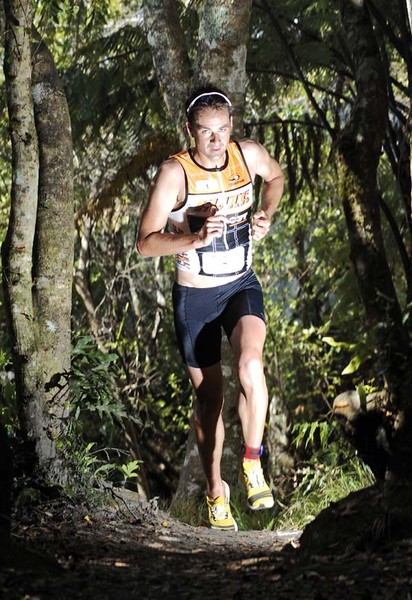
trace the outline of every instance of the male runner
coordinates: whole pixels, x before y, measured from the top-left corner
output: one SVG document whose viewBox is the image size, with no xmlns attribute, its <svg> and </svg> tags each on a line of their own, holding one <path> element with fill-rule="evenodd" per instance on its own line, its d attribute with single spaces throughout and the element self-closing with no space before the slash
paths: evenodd
<svg viewBox="0 0 412 600">
<path fill-rule="evenodd" d="M 237 531 L 237 525 L 231 513 L 229 488 L 221 475 L 221 461 L 224 439 L 224 426 L 222 418 L 223 384 L 221 365 L 221 336 L 223 327 L 233 350 L 240 384 L 238 408 L 244 442 L 243 451 L 243 469 L 249 507 L 253 510 L 273 507 L 274 499 L 263 475 L 260 460 L 268 400 L 262 357 L 266 331 L 261 287 L 252 269 L 252 240 L 260 240 L 266 235 L 282 195 L 284 180 L 279 164 L 260 143 L 249 139 L 232 140 L 232 104 L 227 95 L 217 88 L 211 86 L 193 92 L 186 105 L 187 129 L 194 142 L 193 147 L 174 155 L 162 163 L 153 182 L 149 200 L 141 220 L 137 248 L 142 256 L 176 255 L 176 275 L 172 292 L 177 340 L 195 392 L 195 425 L 198 447 L 206 479 L 207 489 L 206 500 L 211 528 Z M 253 187 L 255 176 L 260 176 L 264 183 L 260 210 L 254 212 Z"/>
</svg>

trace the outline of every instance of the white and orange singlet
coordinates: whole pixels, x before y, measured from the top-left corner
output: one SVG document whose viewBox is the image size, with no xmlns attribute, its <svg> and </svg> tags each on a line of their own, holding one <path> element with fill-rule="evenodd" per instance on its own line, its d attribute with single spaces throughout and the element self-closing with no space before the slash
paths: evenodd
<svg viewBox="0 0 412 600">
<path fill-rule="evenodd" d="M 205 219 L 217 210 L 226 217 L 227 221 L 223 235 L 219 238 L 215 238 L 209 246 L 176 254 L 176 268 L 179 270 L 212 277 L 222 277 L 233 276 L 245 272 L 250 268 L 252 260 L 252 246 L 251 221 L 253 202 L 253 187 L 249 171 L 239 145 L 236 141 L 231 141 L 227 148 L 225 164 L 220 168 L 208 169 L 195 162 L 189 150 L 172 155 L 181 165 L 185 171 L 186 197 L 184 204 L 169 215 L 169 231 L 177 233 L 197 233 L 201 228 Z"/>
</svg>

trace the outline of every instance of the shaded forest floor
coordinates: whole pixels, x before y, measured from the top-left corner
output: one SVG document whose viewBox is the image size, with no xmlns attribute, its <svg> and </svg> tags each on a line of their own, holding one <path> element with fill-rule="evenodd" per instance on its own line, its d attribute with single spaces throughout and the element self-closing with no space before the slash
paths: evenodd
<svg viewBox="0 0 412 600">
<path fill-rule="evenodd" d="M 412 600 L 412 537 L 372 544 L 367 535 L 359 543 L 358 529 L 363 526 L 359 519 L 352 521 L 350 504 L 343 507 L 332 507 L 321 526 L 325 532 L 325 537 L 315 527 L 306 538 L 298 532 L 255 531 L 243 532 L 217 532 L 204 527 L 192 527 L 174 519 L 151 504 L 141 504 L 133 494 L 123 493 L 116 500 L 93 513 L 66 504 L 60 500 L 41 505 L 14 527 L 12 548 L 0 553 L 0 597 L 8 600 L 79 599 L 138 599 L 153 600 L 175 598 L 180 600 L 205 598 L 247 600 L 275 598 L 279 600 L 312 599 L 380 599 Z M 363 499 L 367 514 L 374 513 L 373 497 L 366 495 Z"/>
</svg>

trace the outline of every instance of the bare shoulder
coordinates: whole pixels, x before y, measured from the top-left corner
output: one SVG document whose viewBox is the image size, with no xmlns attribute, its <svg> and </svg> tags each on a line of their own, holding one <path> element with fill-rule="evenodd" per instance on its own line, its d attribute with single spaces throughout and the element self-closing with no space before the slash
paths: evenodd
<svg viewBox="0 0 412 600">
<path fill-rule="evenodd" d="M 162 203 L 172 207 L 179 203 L 184 196 L 185 192 L 185 178 L 183 169 L 177 160 L 173 158 L 170 158 L 162 162 L 151 184 L 151 193 L 150 200 L 154 201 L 160 198 Z"/>
<path fill-rule="evenodd" d="M 174 158 L 169 158 L 162 162 L 159 168 L 155 177 L 155 181 L 161 178 L 171 182 L 175 181 L 176 183 L 184 180 L 184 173 L 182 168 L 178 161 Z"/>
<path fill-rule="evenodd" d="M 270 158 L 269 154 L 265 147 L 257 141 L 246 138 L 239 142 L 241 148 L 250 172 L 254 175 L 260 175 L 258 168 L 259 164 L 261 164 L 262 160 L 269 160 Z"/>
<path fill-rule="evenodd" d="M 255 140 L 247 138 L 242 139 L 238 142 L 247 161 L 254 161 L 259 154 L 262 149 L 265 150 L 263 146 Z"/>
<path fill-rule="evenodd" d="M 146 254 L 144 249 L 145 241 L 151 234 L 161 232 L 166 226 L 171 211 L 180 204 L 185 192 L 185 182 L 183 170 L 175 159 L 171 158 L 162 162 L 154 178 L 151 183 L 151 188 L 149 198 L 140 220 L 138 243 L 139 252 L 143 255 L 153 255 L 151 254 Z"/>
<path fill-rule="evenodd" d="M 239 143 L 241 148 L 246 162 L 253 179 L 256 174 L 260 176 L 265 180 L 269 180 L 277 176 L 280 172 L 280 167 L 276 160 L 271 156 L 266 148 L 260 143 L 251 139 L 246 138 L 239 141 Z"/>
</svg>

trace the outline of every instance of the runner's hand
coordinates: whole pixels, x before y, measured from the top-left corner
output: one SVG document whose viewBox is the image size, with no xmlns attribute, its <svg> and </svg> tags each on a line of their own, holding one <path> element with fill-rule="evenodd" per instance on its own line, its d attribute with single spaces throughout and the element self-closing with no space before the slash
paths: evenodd
<svg viewBox="0 0 412 600">
<path fill-rule="evenodd" d="M 210 244 L 214 238 L 222 237 L 227 221 L 227 219 L 224 215 L 216 213 L 215 215 L 211 215 L 206 219 L 204 224 L 200 230 L 198 234 L 199 238 L 205 246 Z"/>
<path fill-rule="evenodd" d="M 258 241 L 262 239 L 268 232 L 270 227 L 271 221 L 263 210 L 260 210 L 255 213 L 253 217 L 252 228 L 252 236 L 253 240 Z"/>
</svg>

